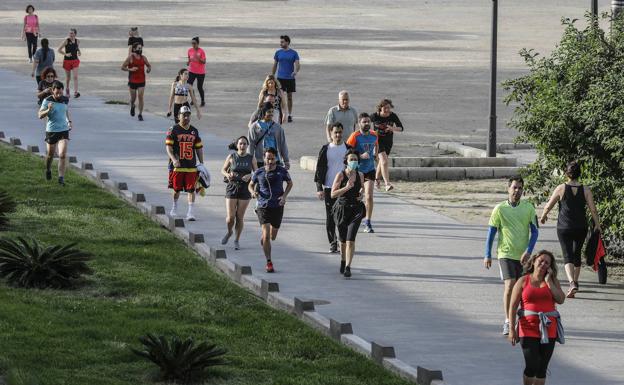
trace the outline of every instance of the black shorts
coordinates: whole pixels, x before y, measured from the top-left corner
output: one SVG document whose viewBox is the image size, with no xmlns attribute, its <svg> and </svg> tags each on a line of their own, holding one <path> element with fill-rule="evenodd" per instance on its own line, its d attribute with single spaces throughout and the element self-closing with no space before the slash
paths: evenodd
<svg viewBox="0 0 624 385">
<path fill-rule="evenodd" d="M 281 89 L 287 92 L 296 92 L 296 80 L 294 79 L 282 79 L 278 78 L 279 83 L 280 81 Z"/>
<path fill-rule="evenodd" d="M 393 135 L 391 134 L 389 135 L 379 136 L 378 139 L 378 145 L 379 147 L 378 152 L 381 153 L 385 151 L 386 155 L 390 155 L 391 150 L 393 146 Z"/>
<path fill-rule="evenodd" d="M 279 207 L 275 207 L 257 208 L 256 211 L 260 225 L 266 224 L 270 224 L 274 228 L 278 229 L 281 225 L 284 209 L 283 205 Z"/>
<path fill-rule="evenodd" d="M 244 182 L 229 182 L 226 187 L 225 197 L 229 199 L 247 200 L 251 199 L 251 194 L 248 189 L 248 183 Z"/>
<path fill-rule="evenodd" d="M 511 279 L 515 280 L 519 279 L 522 275 L 523 269 L 522 265 L 519 260 L 517 260 L 506 258 L 499 258 L 498 260 L 500 272 L 501 280 L 507 280 Z"/>
<path fill-rule="evenodd" d="M 137 90 L 136 89 L 145 87 L 146 82 L 140 83 L 136 83 L 128 82 L 128 87 L 131 89 Z"/>
<path fill-rule="evenodd" d="M 339 240 L 343 243 L 348 241 L 353 242 L 355 241 L 358 230 L 365 213 L 365 207 L 363 203 L 359 202 L 352 204 L 345 203 L 338 200 L 334 205 L 332 210 L 333 218 L 337 226 L 339 235 Z"/>
<path fill-rule="evenodd" d="M 46 132 L 45 138 L 45 142 L 52 145 L 56 144 L 61 140 L 69 140 L 69 131 L 63 131 L 61 132 Z"/>
<path fill-rule="evenodd" d="M 376 177 L 376 170 L 373 170 L 366 173 L 363 173 L 364 179 L 364 181 L 366 181 L 370 180 L 375 181 Z"/>
</svg>

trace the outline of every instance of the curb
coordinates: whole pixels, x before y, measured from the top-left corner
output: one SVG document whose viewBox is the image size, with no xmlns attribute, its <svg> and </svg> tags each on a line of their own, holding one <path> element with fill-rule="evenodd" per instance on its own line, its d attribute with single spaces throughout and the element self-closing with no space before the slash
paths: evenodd
<svg viewBox="0 0 624 385">
<path fill-rule="evenodd" d="M 250 267 L 228 261 L 225 249 L 208 245 L 204 241 L 204 235 L 191 232 L 184 227 L 184 220 L 180 218 L 172 218 L 167 215 L 164 207 L 147 203 L 144 193 L 130 191 L 126 182 L 110 180 L 108 172 L 95 169 L 92 163 L 86 162 L 78 163 L 76 157 L 70 157 L 73 161 L 68 162 L 68 168 L 89 179 L 102 188 L 128 203 L 150 219 L 166 228 L 183 241 L 209 265 L 226 275 L 230 280 L 251 292 L 273 308 L 284 311 L 296 317 L 314 329 L 340 342 L 349 348 L 367 357 L 400 377 L 420 385 L 444 385 L 441 371 L 432 371 L 419 367 L 415 368 L 396 358 L 394 347 L 379 341 L 369 342 L 353 333 L 351 323 L 341 322 L 326 317 L 315 311 L 314 301 L 302 298 L 285 296 L 279 292 L 279 284 L 254 277 Z M 44 158 L 45 154 L 33 151 L 34 146 L 23 146 L 19 138 L 5 138 L 4 132 L 0 131 L 0 142 L 12 145 L 15 148 Z"/>
</svg>

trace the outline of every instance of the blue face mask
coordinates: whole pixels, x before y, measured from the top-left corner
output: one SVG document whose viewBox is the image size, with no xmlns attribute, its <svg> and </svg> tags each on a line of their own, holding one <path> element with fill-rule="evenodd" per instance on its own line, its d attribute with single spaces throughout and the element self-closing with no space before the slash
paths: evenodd
<svg viewBox="0 0 624 385">
<path fill-rule="evenodd" d="M 353 170 L 357 170 L 359 166 L 359 162 L 357 161 L 348 161 L 348 167 Z"/>
</svg>

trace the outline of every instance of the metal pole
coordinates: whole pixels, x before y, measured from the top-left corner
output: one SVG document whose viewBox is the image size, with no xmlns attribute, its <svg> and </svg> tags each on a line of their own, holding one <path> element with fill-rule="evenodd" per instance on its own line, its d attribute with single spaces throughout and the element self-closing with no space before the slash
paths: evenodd
<svg viewBox="0 0 624 385">
<path fill-rule="evenodd" d="M 498 0 L 492 0 L 492 25 L 491 58 L 490 99 L 489 128 L 488 132 L 487 153 L 487 157 L 496 157 L 496 126 L 497 122 L 496 111 L 496 93 L 497 89 L 496 85 L 497 81 L 497 24 L 498 4 Z"/>
<path fill-rule="evenodd" d="M 598 16 L 598 0 L 592 0 L 591 5 L 591 13 L 593 18 L 596 19 Z"/>
</svg>

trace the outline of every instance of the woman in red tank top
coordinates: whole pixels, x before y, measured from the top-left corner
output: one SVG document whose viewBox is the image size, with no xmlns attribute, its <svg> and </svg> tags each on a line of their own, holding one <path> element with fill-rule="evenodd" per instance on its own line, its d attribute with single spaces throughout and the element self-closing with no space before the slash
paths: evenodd
<svg viewBox="0 0 624 385">
<path fill-rule="evenodd" d="M 146 82 L 146 78 L 145 73 L 151 73 L 151 66 L 147 58 L 142 53 L 142 46 L 139 42 L 132 45 L 132 52 L 124 62 L 122 65 L 121 70 L 129 72 L 129 77 L 128 84 L 130 96 L 130 115 L 135 116 L 135 103 L 138 93 L 138 99 L 139 109 L 138 120 L 143 121 L 142 115 L 144 103 L 144 90 Z"/>
<path fill-rule="evenodd" d="M 563 304 L 565 297 L 557 277 L 557 270 L 554 256 L 550 251 L 542 250 L 532 256 L 525 266 L 526 274 L 518 280 L 513 289 L 509 314 L 509 319 L 512 326 L 508 338 L 513 346 L 520 341 L 525 361 L 525 368 L 523 376 L 523 384 L 538 385 L 544 384 L 549 361 L 553 354 L 555 341 L 558 336 L 557 324 L 560 322 L 556 310 L 556 303 Z M 545 334 L 542 341 L 542 334 L 540 328 L 541 322 L 544 322 Z M 516 323 L 516 316 L 519 311 L 518 331 L 513 327 Z M 544 319 L 540 319 L 539 313 L 544 313 Z"/>
</svg>

